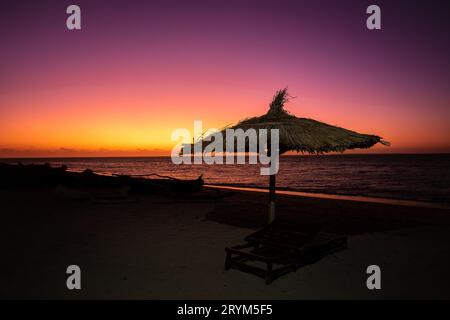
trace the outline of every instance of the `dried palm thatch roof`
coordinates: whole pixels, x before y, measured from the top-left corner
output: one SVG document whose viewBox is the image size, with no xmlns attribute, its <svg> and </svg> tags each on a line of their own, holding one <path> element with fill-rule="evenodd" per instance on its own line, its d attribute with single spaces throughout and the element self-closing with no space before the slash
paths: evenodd
<svg viewBox="0 0 450 320">
<path fill-rule="evenodd" d="M 225 129 L 242 129 L 245 131 L 249 129 L 254 129 L 257 131 L 261 129 L 279 129 L 279 138 L 280 154 L 289 151 L 293 151 L 311 153 L 323 153 L 335 151 L 341 152 L 347 149 L 364 148 L 369 148 L 378 143 L 390 145 L 379 136 L 368 134 L 363 134 L 307 118 L 299 118 L 289 113 L 284 109 L 284 105 L 289 99 L 289 95 L 286 88 L 276 92 L 270 105 L 267 113 L 261 116 L 249 118 L 242 121 L 233 126 L 226 128 L 221 131 L 225 138 Z M 207 145 L 204 140 L 202 145 Z"/>
</svg>

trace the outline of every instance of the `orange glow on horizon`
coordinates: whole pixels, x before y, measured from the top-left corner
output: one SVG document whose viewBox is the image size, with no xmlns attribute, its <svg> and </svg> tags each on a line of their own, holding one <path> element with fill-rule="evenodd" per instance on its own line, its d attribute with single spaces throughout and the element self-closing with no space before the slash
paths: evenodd
<svg viewBox="0 0 450 320">
<path fill-rule="evenodd" d="M 76 96 L 72 91 L 68 90 L 43 97 L 45 103 L 35 104 L 36 112 L 21 112 L 21 106 L 33 104 L 34 98 L 10 101 L 11 111 L 2 114 L 2 123 L 0 139 L 0 157 L 31 156 L 155 156 L 169 155 L 176 142 L 171 141 L 172 131 L 178 128 L 185 128 L 193 132 L 193 120 L 203 120 L 203 130 L 210 128 L 222 128 L 249 116 L 257 116 L 266 112 L 272 92 L 256 93 L 254 99 L 249 94 L 244 97 L 243 93 L 226 96 L 218 92 L 197 96 L 188 90 L 170 98 L 168 93 L 160 92 L 157 96 L 140 94 L 136 89 L 125 93 L 89 92 L 69 101 L 61 98 L 67 96 Z M 359 132 L 378 134 L 392 143 L 392 147 L 377 146 L 369 150 L 358 150 L 350 152 L 375 152 L 379 153 L 404 152 L 448 152 L 450 131 L 449 127 L 435 126 L 432 119 L 422 117 L 406 119 L 399 125 L 396 115 L 379 114 L 376 106 L 368 106 L 349 112 L 347 102 L 342 102 L 340 106 L 325 100 L 295 98 L 286 105 L 286 109 L 295 115 L 312 118 Z"/>
<path fill-rule="evenodd" d="M 172 131 L 178 128 L 185 128 L 193 132 L 193 120 L 202 120 L 204 128 L 220 128 L 234 123 L 248 116 L 260 115 L 266 112 L 272 92 L 256 95 L 252 103 L 250 94 L 243 100 L 241 95 L 222 97 L 218 93 L 207 96 L 196 96 L 187 92 L 165 99 L 163 93 L 156 97 L 139 95 L 135 92 L 108 95 L 106 99 L 97 91 L 97 95 L 86 94 L 69 102 L 58 99 L 57 95 L 46 97 L 46 103 L 35 104 L 37 112 L 21 113 L 21 105 L 34 103 L 25 99 L 10 104 L 12 111 L 2 114 L 2 123 L 0 139 L 0 157 L 28 156 L 109 156 L 170 155 L 170 151 L 176 142 L 171 141 Z M 326 101 L 301 99 L 297 98 L 288 103 L 286 108 L 295 115 L 312 118 L 359 132 L 378 134 L 392 143 L 392 147 L 377 146 L 369 150 L 356 150 L 356 152 L 445 152 L 449 150 L 450 127 L 435 126 L 432 119 L 420 118 L 407 119 L 398 125 L 398 116 L 379 114 L 376 107 L 356 108 L 350 113 L 343 107 L 332 105 Z M 66 96 L 71 96 L 69 91 Z"/>
</svg>

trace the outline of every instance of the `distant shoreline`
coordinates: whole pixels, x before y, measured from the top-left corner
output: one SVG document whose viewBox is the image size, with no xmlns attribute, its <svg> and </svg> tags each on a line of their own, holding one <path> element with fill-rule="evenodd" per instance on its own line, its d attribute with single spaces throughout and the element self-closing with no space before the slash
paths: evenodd
<svg viewBox="0 0 450 320">
<path fill-rule="evenodd" d="M 365 196 L 343 195 L 334 194 L 314 193 L 289 190 L 279 188 L 281 189 L 277 189 L 276 193 L 282 195 L 297 196 L 311 198 L 340 200 L 362 202 L 377 203 L 395 205 L 415 207 L 433 208 L 442 209 L 450 209 L 450 204 L 429 202 L 421 201 L 409 200 L 395 199 L 376 197 Z M 220 185 L 213 185 L 205 184 L 205 188 L 211 188 L 231 190 L 253 192 L 268 193 L 268 189 L 261 187 L 246 187 L 242 186 Z"/>
</svg>

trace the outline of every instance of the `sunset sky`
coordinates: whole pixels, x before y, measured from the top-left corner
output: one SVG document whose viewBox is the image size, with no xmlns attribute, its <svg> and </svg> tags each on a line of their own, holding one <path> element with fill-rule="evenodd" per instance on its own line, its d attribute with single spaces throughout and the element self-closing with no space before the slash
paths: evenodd
<svg viewBox="0 0 450 320">
<path fill-rule="evenodd" d="M 376 134 L 391 142 L 391 147 L 380 146 L 363 152 L 450 152 L 450 46 L 449 41 L 450 21 L 446 20 L 449 5 L 444 1 L 319 1 L 212 1 L 21 1 L 1 1 L 0 15 L 0 157 L 93 156 L 126 156 L 169 155 L 172 147 L 171 132 L 179 127 L 193 130 L 193 120 L 202 120 L 205 128 L 219 128 L 247 117 L 264 114 L 275 90 L 288 86 L 290 93 L 296 97 L 286 107 L 291 113 L 366 133 Z M 66 6 L 78 3 L 82 13 L 82 31 L 69 31 L 66 27 Z M 366 28 L 366 6 L 377 3 L 382 9 L 382 30 L 371 31 Z"/>
</svg>

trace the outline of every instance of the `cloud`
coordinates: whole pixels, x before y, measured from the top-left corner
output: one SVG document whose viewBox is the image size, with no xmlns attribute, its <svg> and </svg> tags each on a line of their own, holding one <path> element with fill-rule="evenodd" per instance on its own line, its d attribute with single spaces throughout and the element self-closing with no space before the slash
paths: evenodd
<svg viewBox="0 0 450 320">
<path fill-rule="evenodd" d="M 32 157 L 36 158 L 57 157 L 112 157 L 155 156 L 170 156 L 170 150 L 166 150 L 158 148 L 152 148 L 148 149 L 144 148 L 128 149 L 110 149 L 106 148 L 88 149 L 81 149 L 66 147 L 60 147 L 55 149 L 29 148 L 0 148 L 0 157 L 7 158 L 28 158 Z"/>
</svg>

